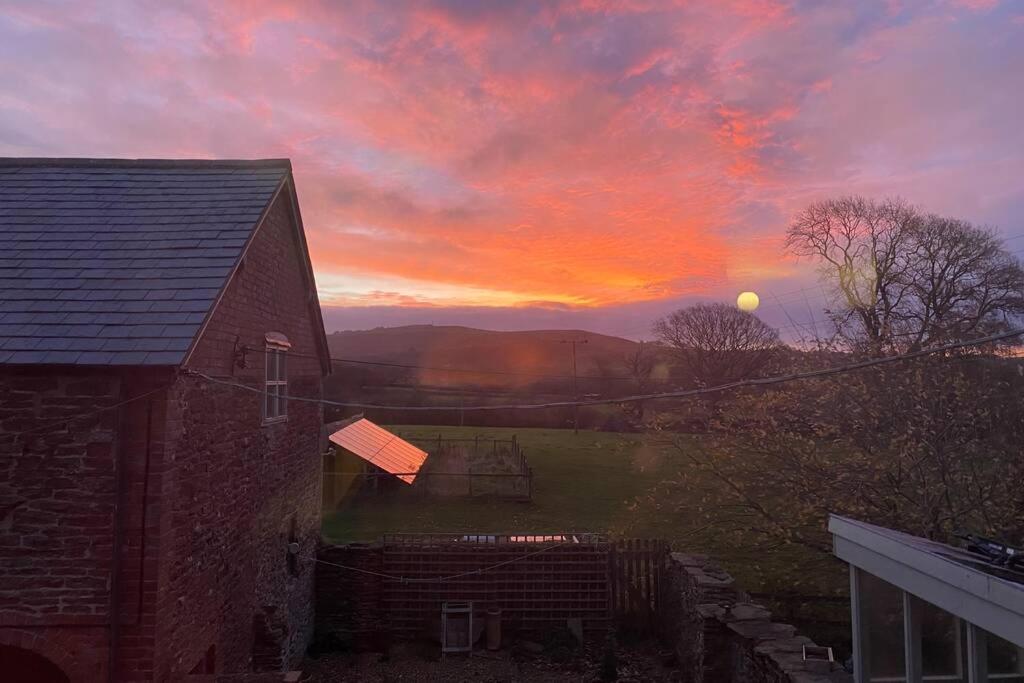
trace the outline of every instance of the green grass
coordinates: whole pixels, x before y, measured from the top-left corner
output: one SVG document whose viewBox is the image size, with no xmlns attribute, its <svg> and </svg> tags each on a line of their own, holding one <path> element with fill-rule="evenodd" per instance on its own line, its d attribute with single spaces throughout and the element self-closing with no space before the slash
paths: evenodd
<svg viewBox="0 0 1024 683">
<path fill-rule="evenodd" d="M 391 428 L 403 436 L 421 438 L 435 437 L 440 434 L 447 438 L 509 438 L 516 435 L 534 472 L 532 502 L 491 501 L 475 499 L 422 498 L 404 495 L 405 491 L 362 499 L 325 519 L 324 530 L 326 537 L 336 541 L 369 540 L 388 532 L 474 531 L 479 532 L 529 531 L 537 532 L 586 531 L 613 533 L 639 533 L 636 514 L 629 508 L 636 498 L 652 490 L 659 480 L 659 465 L 662 459 L 671 456 L 667 449 L 649 446 L 641 435 L 582 431 L 577 437 L 569 430 L 492 428 L 421 427 L 400 426 Z"/>
<path fill-rule="evenodd" d="M 517 437 L 534 472 L 532 502 L 518 502 L 477 499 L 424 498 L 401 491 L 363 498 L 324 517 L 324 536 L 333 543 L 373 540 L 388 532 L 476 532 L 483 533 L 520 532 L 549 533 L 570 531 L 607 533 L 619 537 L 653 537 L 668 539 L 676 549 L 713 555 L 749 591 L 793 590 L 794 575 L 812 560 L 802 548 L 783 548 L 766 555 L 754 553 L 737 544 L 718 540 L 713 530 L 701 529 L 702 522 L 675 510 L 686 503 L 685 494 L 673 493 L 682 498 L 667 500 L 665 490 L 659 483 L 683 466 L 681 454 L 659 434 L 630 434 L 582 431 L 576 437 L 571 430 L 397 426 L 390 428 L 405 437 L 504 438 Z M 835 571 L 817 579 L 811 592 L 830 589 L 843 583 L 845 575 L 837 561 Z M 682 437 L 687 448 L 701 448 L 700 437 Z"/>
</svg>

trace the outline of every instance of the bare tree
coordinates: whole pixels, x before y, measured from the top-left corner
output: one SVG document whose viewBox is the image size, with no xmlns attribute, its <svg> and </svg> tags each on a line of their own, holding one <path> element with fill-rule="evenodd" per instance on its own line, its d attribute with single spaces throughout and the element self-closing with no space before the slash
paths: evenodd
<svg viewBox="0 0 1024 683">
<path fill-rule="evenodd" d="M 721 303 L 695 305 L 678 310 L 655 323 L 654 331 L 660 340 L 672 348 L 697 384 L 701 386 L 710 386 L 753 377 L 760 373 L 782 348 L 778 332 L 752 314 Z"/>
<path fill-rule="evenodd" d="M 787 245 L 792 252 L 820 261 L 825 279 L 832 284 L 836 299 L 830 313 L 840 339 L 853 350 L 876 356 L 911 351 L 930 345 L 974 337 L 1010 328 L 1014 318 L 1024 313 L 1024 274 L 1017 259 L 1005 251 L 995 233 L 963 221 L 925 214 L 897 198 L 878 202 L 856 196 L 814 203 L 796 216 L 788 231 Z"/>
<path fill-rule="evenodd" d="M 927 217 L 915 239 L 913 256 L 910 261 L 910 294 L 902 323 L 906 348 L 915 350 L 926 346 L 982 336 L 1010 329 L 1024 312 L 1024 273 L 1018 260 L 1004 249 L 1001 239 L 990 230 L 979 228 L 964 221 L 931 215 Z"/>
<path fill-rule="evenodd" d="M 640 341 L 633 352 L 625 354 L 622 363 L 633 382 L 633 387 L 638 394 L 648 394 L 652 386 L 652 379 L 659 360 L 656 350 L 651 344 Z M 645 407 L 643 401 L 637 401 L 629 405 L 632 410 L 636 419 L 642 423 L 645 416 Z"/>
</svg>

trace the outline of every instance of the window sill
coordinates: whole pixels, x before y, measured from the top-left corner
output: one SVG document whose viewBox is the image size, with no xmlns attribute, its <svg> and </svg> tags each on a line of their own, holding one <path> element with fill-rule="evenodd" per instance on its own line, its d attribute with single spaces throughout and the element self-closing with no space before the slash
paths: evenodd
<svg viewBox="0 0 1024 683">
<path fill-rule="evenodd" d="M 264 418 L 262 422 L 262 426 L 270 426 L 287 422 L 287 416 L 279 416 L 281 417 L 269 418 Z"/>
</svg>

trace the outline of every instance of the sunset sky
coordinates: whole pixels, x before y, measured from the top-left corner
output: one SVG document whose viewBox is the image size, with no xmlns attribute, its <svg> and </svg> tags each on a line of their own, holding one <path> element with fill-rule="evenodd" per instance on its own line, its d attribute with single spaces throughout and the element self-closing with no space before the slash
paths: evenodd
<svg viewBox="0 0 1024 683">
<path fill-rule="evenodd" d="M 822 316 L 823 297 L 812 265 L 786 258 L 780 243 L 790 215 L 812 200 L 840 194 L 900 195 L 926 208 L 996 227 L 1010 239 L 1024 234 L 1024 1 L 957 0 L 854 2 L 576 0 L 564 3 L 455 0 L 428 2 L 56 2 L 0 0 L 0 156 L 291 157 L 328 330 L 429 322 L 500 328 L 577 327 L 635 337 L 647 336 L 652 319 L 685 302 L 733 299 L 743 289 L 761 294 L 763 318 L 782 327 Z M 1012 251 L 1024 250 L 1021 239 L 1006 243 Z"/>
</svg>

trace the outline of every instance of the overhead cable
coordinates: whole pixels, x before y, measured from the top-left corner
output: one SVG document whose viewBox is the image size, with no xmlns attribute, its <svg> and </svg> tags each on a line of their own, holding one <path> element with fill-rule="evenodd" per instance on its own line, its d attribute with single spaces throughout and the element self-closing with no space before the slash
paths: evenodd
<svg viewBox="0 0 1024 683">
<path fill-rule="evenodd" d="M 755 379 L 740 380 L 711 387 L 616 397 L 524 404 L 409 406 L 387 405 L 294 396 L 279 396 L 288 400 L 349 408 L 389 410 L 426 411 L 456 410 L 467 411 L 524 410 L 561 408 L 579 406 L 608 405 L 665 399 L 683 398 L 741 388 L 764 386 L 823 377 L 909 360 L 938 353 L 988 344 L 1024 334 L 1024 328 L 1016 328 L 1008 331 L 970 340 L 949 343 L 899 355 L 875 358 L 830 368 Z M 186 374 L 215 384 L 227 386 L 263 395 L 267 394 L 266 390 L 223 379 L 219 379 L 197 371 L 185 370 Z"/>
</svg>

